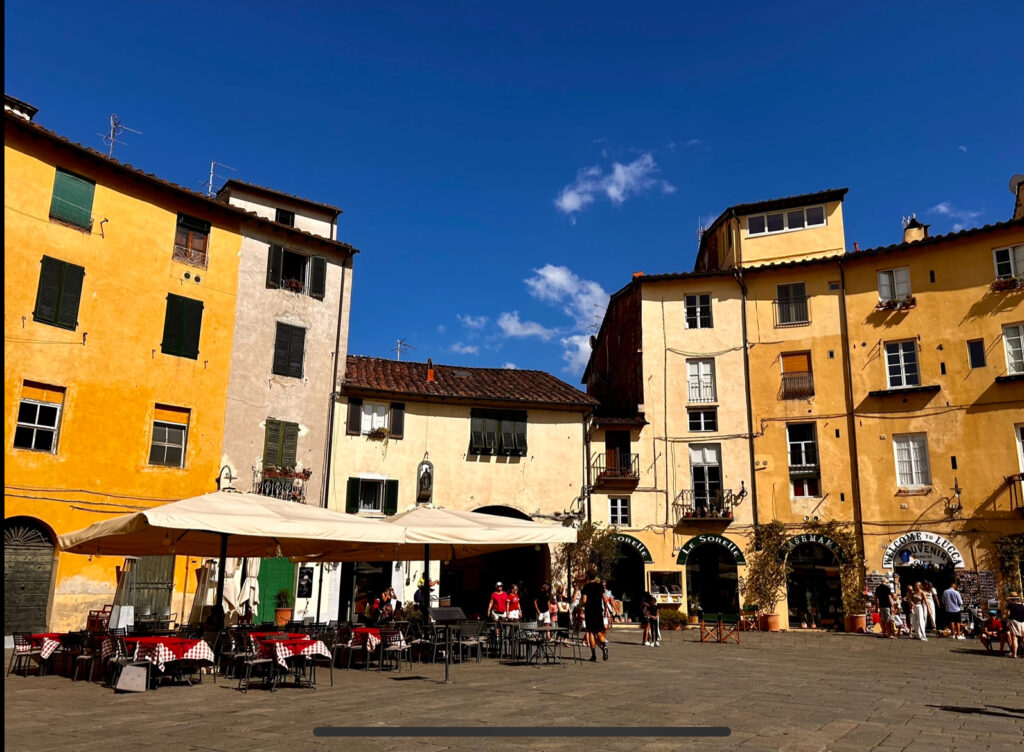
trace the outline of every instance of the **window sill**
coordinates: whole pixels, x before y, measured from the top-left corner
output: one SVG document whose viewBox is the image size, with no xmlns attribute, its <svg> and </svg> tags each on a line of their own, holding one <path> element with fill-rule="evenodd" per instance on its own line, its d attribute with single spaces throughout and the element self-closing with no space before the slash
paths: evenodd
<svg viewBox="0 0 1024 752">
<path fill-rule="evenodd" d="M 775 324 L 775 328 L 788 328 L 804 326 L 808 326 L 812 323 L 809 319 L 805 321 L 783 322 L 779 322 Z"/>
<path fill-rule="evenodd" d="M 37 317 L 33 314 L 33 322 L 55 327 L 56 328 L 60 328 L 69 331 L 77 331 L 77 323 L 72 326 L 65 325 L 54 321 L 49 321 L 45 319 Z"/>
<path fill-rule="evenodd" d="M 995 383 L 1009 383 L 1021 381 L 1024 381 L 1024 372 L 1020 373 L 1008 374 L 995 377 Z"/>
<path fill-rule="evenodd" d="M 880 390 L 868 391 L 868 397 L 878 397 L 895 396 L 903 394 L 928 393 L 937 393 L 942 388 L 938 385 L 921 385 L 923 386 L 897 387 Z"/>
<path fill-rule="evenodd" d="M 92 234 L 92 223 L 88 226 L 84 226 L 65 220 L 51 216 L 48 218 L 53 223 L 77 230 L 85 234 Z"/>
<path fill-rule="evenodd" d="M 932 491 L 932 486 L 913 487 L 899 488 L 895 494 L 897 497 L 918 496 L 924 496 L 929 495 Z"/>
</svg>

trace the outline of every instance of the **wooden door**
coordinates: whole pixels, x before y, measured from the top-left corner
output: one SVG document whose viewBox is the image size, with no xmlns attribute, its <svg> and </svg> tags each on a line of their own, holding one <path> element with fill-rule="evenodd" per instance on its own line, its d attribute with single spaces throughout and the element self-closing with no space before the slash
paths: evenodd
<svg viewBox="0 0 1024 752">
<path fill-rule="evenodd" d="M 47 529 L 40 523 L 30 518 L 17 517 L 5 521 L 4 540 L 4 635 L 16 632 L 42 632 L 46 630 L 47 610 L 54 564 L 54 544 Z"/>
</svg>

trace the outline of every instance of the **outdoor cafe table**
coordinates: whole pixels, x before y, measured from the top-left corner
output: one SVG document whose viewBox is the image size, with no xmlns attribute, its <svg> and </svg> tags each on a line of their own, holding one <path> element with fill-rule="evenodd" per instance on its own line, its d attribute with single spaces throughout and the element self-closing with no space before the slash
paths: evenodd
<svg viewBox="0 0 1024 752">
<path fill-rule="evenodd" d="M 352 629 L 352 642 L 349 644 L 357 644 L 357 636 L 365 634 L 366 646 L 369 652 L 375 651 L 379 645 L 381 640 L 380 629 L 376 627 L 357 627 Z"/>
<path fill-rule="evenodd" d="M 273 658 L 286 674 L 294 675 L 297 685 L 301 679 L 305 679 L 311 688 L 316 686 L 312 679 L 303 675 L 299 670 L 291 668 L 287 660 L 291 658 L 320 656 L 331 659 L 331 653 L 323 642 L 304 635 L 282 639 L 276 639 L 278 635 L 272 634 L 266 639 L 259 641 L 263 652 L 267 657 Z M 273 683 L 275 687 L 278 682 L 275 678 Z"/>
<path fill-rule="evenodd" d="M 249 632 L 255 639 L 260 642 L 272 640 L 290 640 L 305 639 L 309 636 L 304 633 L 265 632 Z"/>
<path fill-rule="evenodd" d="M 60 639 L 62 635 L 58 633 L 41 633 L 28 635 L 33 645 L 39 646 L 41 650 L 40 657 L 44 660 L 48 659 L 61 645 Z"/>
<path fill-rule="evenodd" d="M 558 633 L 568 632 L 567 628 L 555 626 L 545 626 L 533 628 L 522 628 L 525 632 L 542 636 L 535 645 L 532 655 L 527 655 L 527 663 L 530 663 L 532 659 L 536 659 L 538 667 L 540 663 L 540 657 L 545 656 L 545 663 L 551 663 L 551 658 L 555 664 L 562 665 L 559 655 L 553 648 L 557 647 L 557 637 Z"/>
<path fill-rule="evenodd" d="M 147 661 L 153 664 L 159 671 L 164 672 L 166 663 L 181 660 L 195 660 L 215 663 L 215 657 L 211 648 L 203 639 L 159 636 L 147 636 L 143 637 L 125 637 L 125 643 L 134 646 L 134 660 Z M 113 641 L 108 638 L 103 641 L 101 652 L 105 661 L 114 653 Z"/>
</svg>

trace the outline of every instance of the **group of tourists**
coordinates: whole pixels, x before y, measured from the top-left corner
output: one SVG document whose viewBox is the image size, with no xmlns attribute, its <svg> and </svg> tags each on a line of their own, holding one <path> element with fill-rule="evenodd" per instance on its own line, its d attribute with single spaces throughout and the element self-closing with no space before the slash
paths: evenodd
<svg viewBox="0 0 1024 752">
<path fill-rule="evenodd" d="M 929 632 L 944 634 L 956 640 L 965 640 L 964 627 L 966 613 L 964 600 L 954 581 L 940 596 L 929 581 L 921 581 L 908 586 L 903 594 L 896 592 L 885 582 L 876 587 L 875 592 L 883 638 L 894 639 L 901 635 L 927 642 Z M 992 644 L 998 638 L 1001 652 L 1008 645 L 1010 657 L 1016 657 L 1019 644 L 1024 649 L 1024 608 L 1019 593 L 1009 593 L 1005 620 L 999 619 L 998 604 L 993 602 L 988 605 L 986 618 L 977 636 L 989 652 Z M 940 631 L 941 624 L 945 624 L 945 631 Z"/>
</svg>

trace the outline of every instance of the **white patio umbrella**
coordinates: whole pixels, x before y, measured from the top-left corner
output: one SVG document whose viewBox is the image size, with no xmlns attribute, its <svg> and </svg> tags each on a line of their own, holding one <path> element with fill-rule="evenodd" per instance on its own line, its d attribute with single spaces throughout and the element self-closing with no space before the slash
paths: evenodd
<svg viewBox="0 0 1024 752">
<path fill-rule="evenodd" d="M 405 527 L 299 503 L 283 501 L 259 495 L 225 491 L 218 491 L 98 522 L 86 528 L 59 536 L 59 547 L 64 551 L 82 554 L 111 555 L 183 555 L 219 557 L 217 603 L 223 602 L 226 557 L 294 556 L 316 554 L 328 547 L 341 551 L 350 546 L 396 546 L 405 540 Z"/>
<path fill-rule="evenodd" d="M 261 559 L 257 557 L 251 557 L 246 560 L 246 578 L 242 585 L 239 598 L 241 609 L 247 602 L 253 614 L 257 612 L 258 606 L 260 602 L 260 589 L 258 578 L 260 569 Z"/>
</svg>

